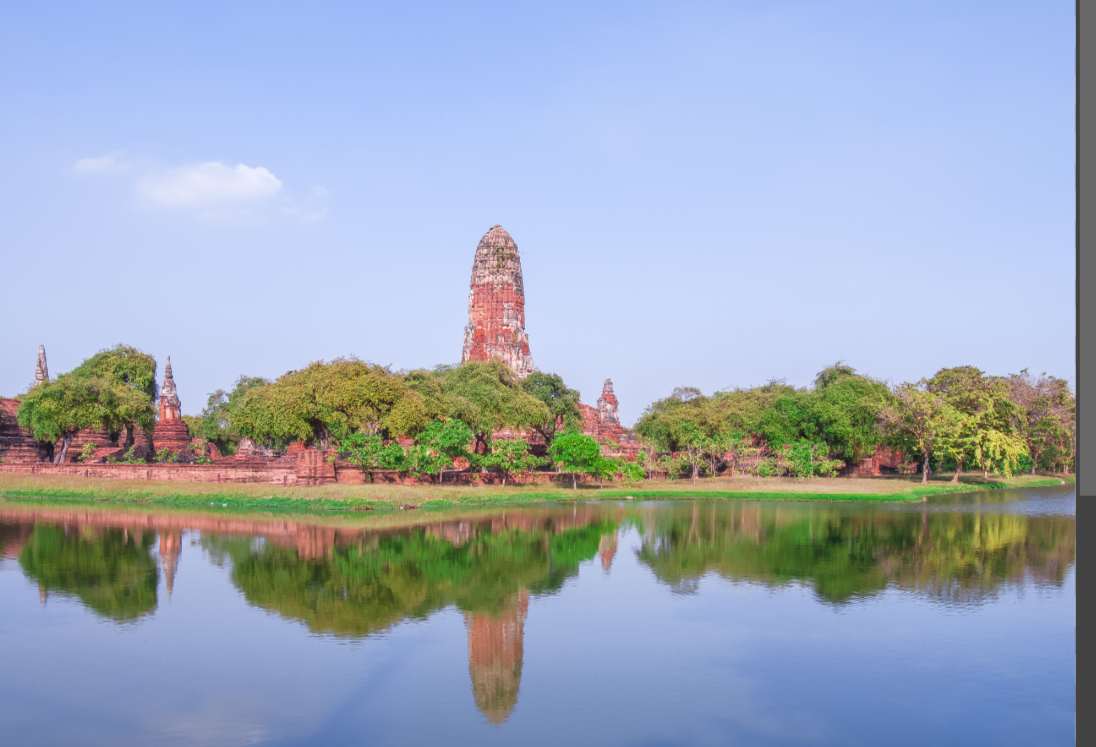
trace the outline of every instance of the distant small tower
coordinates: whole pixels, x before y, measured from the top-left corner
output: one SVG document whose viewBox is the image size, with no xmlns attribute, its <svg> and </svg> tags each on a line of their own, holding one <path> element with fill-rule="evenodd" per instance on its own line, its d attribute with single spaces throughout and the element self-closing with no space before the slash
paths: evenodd
<svg viewBox="0 0 1096 747">
<path fill-rule="evenodd" d="M 615 395 L 612 379 L 608 378 L 604 381 L 603 390 L 597 401 L 597 407 L 599 420 L 602 425 L 620 426 L 618 412 L 618 401 Z"/>
<path fill-rule="evenodd" d="M 178 397 L 172 369 L 171 358 L 168 356 L 164 372 L 164 379 L 160 394 L 159 411 L 159 421 L 164 422 L 173 422 L 181 419 L 181 403 Z"/>
<path fill-rule="evenodd" d="M 49 381 L 49 376 L 45 350 L 44 345 L 39 344 L 37 351 L 37 357 L 35 373 L 35 385 L 45 383 Z"/>
<path fill-rule="evenodd" d="M 152 434 L 152 448 L 155 453 L 164 450 L 177 454 L 189 453 L 190 441 L 189 430 L 181 415 L 181 404 L 176 389 L 170 356 L 165 366 L 163 383 L 160 390 L 159 415 Z"/>
</svg>

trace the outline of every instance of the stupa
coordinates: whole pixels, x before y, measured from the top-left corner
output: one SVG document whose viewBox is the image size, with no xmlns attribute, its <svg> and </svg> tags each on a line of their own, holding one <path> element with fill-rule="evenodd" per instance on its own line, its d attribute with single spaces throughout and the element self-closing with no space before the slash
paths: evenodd
<svg viewBox="0 0 1096 747">
<path fill-rule="evenodd" d="M 467 325 L 465 331 L 461 362 L 498 360 L 506 364 L 518 378 L 524 378 L 534 370 L 525 323 L 525 301 L 521 263 L 517 245 L 509 233 L 498 224 L 490 228 L 481 239 L 476 250 L 471 277 Z"/>
</svg>

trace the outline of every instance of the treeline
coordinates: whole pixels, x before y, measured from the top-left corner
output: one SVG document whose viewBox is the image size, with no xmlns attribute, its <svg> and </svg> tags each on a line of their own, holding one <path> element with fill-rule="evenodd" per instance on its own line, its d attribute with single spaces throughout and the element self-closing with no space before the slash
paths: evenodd
<svg viewBox="0 0 1096 747">
<path fill-rule="evenodd" d="M 991 376 L 972 366 L 944 368 L 929 378 L 891 388 L 839 362 L 819 372 L 812 387 L 798 389 L 776 381 L 760 387 L 719 392 L 708 396 L 693 388 L 681 388 L 647 408 L 635 429 L 655 448 L 660 466 L 673 475 L 712 474 L 743 467 L 759 475 L 789 474 L 798 476 L 831 475 L 874 454 L 880 446 L 897 449 L 919 462 L 924 481 L 933 470 L 952 471 L 956 481 L 964 469 L 1007 475 L 1022 471 L 1064 472 L 1073 470 L 1075 398 L 1064 379 L 1048 376 L 1033 377 L 1025 370 L 1009 376 Z"/>
<path fill-rule="evenodd" d="M 603 457 L 597 441 L 579 432 L 579 394 L 555 374 L 536 372 L 520 381 L 500 362 L 476 362 L 401 373 L 354 359 L 340 359 L 330 362 L 316 362 L 299 371 L 291 371 L 273 381 L 243 376 L 231 392 L 214 391 L 201 415 L 187 419 L 193 434 L 214 443 L 222 452 L 232 453 L 243 439 L 277 450 L 297 441 L 335 451 L 364 470 L 391 470 L 440 479 L 442 472 L 460 463 L 501 473 L 504 481 L 513 475 L 552 465 L 571 475 L 575 485 L 579 475 L 643 477 L 637 465 Z"/>
<path fill-rule="evenodd" d="M 812 387 L 796 388 L 779 382 L 710 394 L 683 387 L 648 407 L 635 427 L 645 444 L 635 461 L 606 458 L 596 440 L 582 433 L 578 393 L 555 374 L 536 372 L 520 381 L 500 362 L 477 362 L 402 373 L 350 358 L 314 363 L 271 380 L 243 375 L 232 389 L 213 392 L 199 415 L 184 417 L 200 447 L 195 454 L 160 454 L 158 458 L 187 461 L 208 459 L 203 441 L 230 455 L 245 441 L 275 451 L 297 442 L 333 451 L 367 471 L 383 469 L 436 477 L 457 465 L 492 470 L 508 477 L 550 465 L 570 475 L 623 476 L 637 479 L 654 472 L 680 477 L 745 472 L 761 475 L 834 475 L 887 447 L 918 463 L 926 480 L 932 470 L 953 472 L 956 480 L 968 468 L 1008 475 L 1021 471 L 1072 471 L 1074 464 L 1074 396 L 1064 380 L 1050 376 L 1032 377 L 1026 370 L 1009 376 L 991 376 L 972 366 L 942 369 L 928 379 L 892 387 L 839 363 L 820 371 Z M 58 446 L 54 459 L 62 462 L 75 435 L 85 429 L 104 429 L 119 446 L 132 447 L 139 432 L 151 432 L 155 416 L 156 362 L 149 355 L 126 345 L 94 354 L 75 369 L 22 394 L 18 420 L 37 440 Z"/>
</svg>

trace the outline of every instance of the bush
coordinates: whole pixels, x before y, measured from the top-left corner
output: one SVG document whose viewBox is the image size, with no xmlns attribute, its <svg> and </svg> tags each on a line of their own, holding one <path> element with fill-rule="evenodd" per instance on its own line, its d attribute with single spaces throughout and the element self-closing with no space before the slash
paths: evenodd
<svg viewBox="0 0 1096 747">
<path fill-rule="evenodd" d="M 772 458 L 768 458 L 757 463 L 756 472 L 759 477 L 773 477 L 783 475 L 785 470 Z"/>
<path fill-rule="evenodd" d="M 77 457 L 77 461 L 82 462 L 87 462 L 92 458 L 96 449 L 96 445 L 93 443 L 87 443 L 83 445 Z"/>
</svg>

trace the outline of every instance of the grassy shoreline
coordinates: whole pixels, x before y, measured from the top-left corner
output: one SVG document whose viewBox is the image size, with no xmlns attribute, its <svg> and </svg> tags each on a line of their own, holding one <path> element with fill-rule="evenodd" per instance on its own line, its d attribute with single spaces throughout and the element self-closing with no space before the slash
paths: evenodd
<svg viewBox="0 0 1096 747">
<path fill-rule="evenodd" d="M 1029 476 L 984 480 L 972 476 L 957 485 L 943 478 L 923 486 L 919 481 L 897 478 L 858 479 L 842 478 L 791 479 L 717 478 L 698 481 L 654 481 L 620 486 L 574 490 L 536 487 L 384 485 L 289 487 L 250 484 L 145 482 L 87 478 L 0 475 L 0 504 L 23 505 L 108 506 L 214 512 L 319 515 L 355 515 L 363 517 L 413 509 L 433 511 L 496 506 L 503 507 L 594 500 L 668 500 L 692 498 L 750 500 L 895 502 L 921 501 L 931 497 L 1009 488 L 1038 487 L 1072 484 L 1072 478 Z"/>
</svg>

